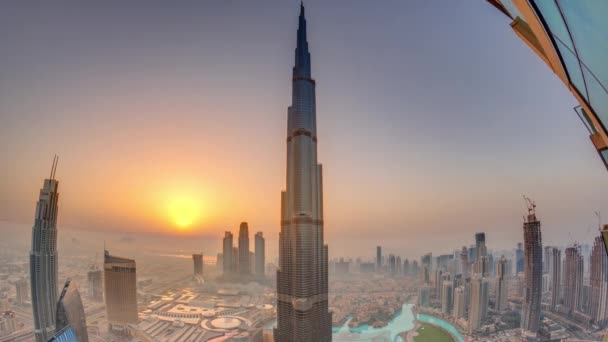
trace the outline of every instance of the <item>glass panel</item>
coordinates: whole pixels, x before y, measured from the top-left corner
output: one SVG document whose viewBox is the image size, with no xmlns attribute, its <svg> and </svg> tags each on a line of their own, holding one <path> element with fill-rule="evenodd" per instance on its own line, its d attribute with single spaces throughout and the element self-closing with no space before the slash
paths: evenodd
<svg viewBox="0 0 608 342">
<path fill-rule="evenodd" d="M 566 19 L 566 22 L 571 33 L 580 59 L 602 84 L 604 89 L 608 89 L 608 1 L 602 0 L 559 0 L 558 3 Z M 600 108 L 595 110 L 599 112 Z"/>
<path fill-rule="evenodd" d="M 606 167 L 608 168 L 608 149 L 605 149 L 599 152 L 599 153 Z M 605 229 L 604 234 L 605 237 L 608 236 L 608 230 L 606 230 Z"/>
<path fill-rule="evenodd" d="M 605 128 L 608 127 L 608 95 L 600 85 L 593 77 L 585 67 L 583 70 L 587 84 L 589 98 L 588 100 L 591 106 L 596 113 Z"/>
<path fill-rule="evenodd" d="M 564 65 L 570 77 L 572 83 L 579 91 L 586 100 L 587 98 L 587 93 L 581 72 L 580 65 L 575 55 L 569 50 L 566 47 L 560 40 L 556 40 L 557 46 L 560 53 L 564 61 Z"/>
<path fill-rule="evenodd" d="M 582 106 L 578 106 L 574 108 L 574 109 L 583 123 L 586 127 L 590 134 L 594 134 L 598 132 L 597 131 L 593 125 L 587 113 Z"/>
<path fill-rule="evenodd" d="M 559 10 L 557 6 L 553 0 L 536 0 L 534 2 L 542 15 L 553 35 L 558 37 L 570 50 L 575 51 L 567 29 Z"/>
<path fill-rule="evenodd" d="M 524 19 L 520 14 L 516 7 L 512 2 L 512 0 L 502 0 L 500 1 L 513 18 L 519 17 L 523 20 Z"/>
</svg>

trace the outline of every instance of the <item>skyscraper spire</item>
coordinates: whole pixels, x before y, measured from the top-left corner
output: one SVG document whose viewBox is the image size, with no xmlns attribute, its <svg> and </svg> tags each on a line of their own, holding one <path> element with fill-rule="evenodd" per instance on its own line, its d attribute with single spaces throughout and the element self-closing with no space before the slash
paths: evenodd
<svg viewBox="0 0 608 342">
<path fill-rule="evenodd" d="M 293 71 L 293 77 L 310 77 L 311 75 L 310 54 L 308 49 L 307 34 L 305 14 L 303 3 L 301 3 L 300 13 L 299 18 L 299 24 L 297 32 L 297 45 L 295 53 L 295 63 Z"/>
</svg>

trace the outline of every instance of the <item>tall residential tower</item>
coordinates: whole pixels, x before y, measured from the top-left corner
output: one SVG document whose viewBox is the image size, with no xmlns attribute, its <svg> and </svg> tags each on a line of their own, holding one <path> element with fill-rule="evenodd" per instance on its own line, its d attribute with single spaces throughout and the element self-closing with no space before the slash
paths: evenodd
<svg viewBox="0 0 608 342">
<path fill-rule="evenodd" d="M 58 198 L 58 181 L 54 179 L 58 160 L 55 156 L 49 179 L 44 180 L 43 187 L 40 191 L 35 214 L 35 220 L 32 230 L 32 241 L 30 253 L 30 261 L 31 295 L 36 342 L 46 342 L 53 336 L 55 328 L 56 309 L 58 290 L 57 284 L 58 280 L 57 230 Z"/>
<path fill-rule="evenodd" d="M 276 342 L 286 342 L 307 341 L 324 342 L 331 341 L 332 318 L 328 306 L 328 247 L 324 243 L 322 172 L 321 165 L 317 163 L 317 148 L 315 82 L 311 77 L 311 63 L 306 34 L 305 8 L 301 4 L 292 80 L 292 104 L 288 109 L 286 190 L 281 193 L 281 230 L 279 236 L 279 269 L 277 273 L 277 325 L 274 336 Z"/>
</svg>

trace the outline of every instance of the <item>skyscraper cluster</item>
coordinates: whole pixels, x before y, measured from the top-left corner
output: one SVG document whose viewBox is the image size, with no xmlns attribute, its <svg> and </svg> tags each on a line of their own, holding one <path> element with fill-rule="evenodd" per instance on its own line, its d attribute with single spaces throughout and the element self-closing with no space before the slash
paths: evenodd
<svg viewBox="0 0 608 342">
<path fill-rule="evenodd" d="M 254 248 L 254 252 L 250 252 L 249 228 L 247 222 L 242 222 L 239 227 L 238 246 L 234 246 L 232 233 L 226 230 L 223 240 L 223 246 L 221 255 L 218 255 L 218 263 L 221 258 L 222 264 L 222 268 L 224 276 L 237 277 L 246 279 L 253 275 L 263 277 L 265 273 L 265 240 L 262 232 L 255 233 Z"/>
</svg>

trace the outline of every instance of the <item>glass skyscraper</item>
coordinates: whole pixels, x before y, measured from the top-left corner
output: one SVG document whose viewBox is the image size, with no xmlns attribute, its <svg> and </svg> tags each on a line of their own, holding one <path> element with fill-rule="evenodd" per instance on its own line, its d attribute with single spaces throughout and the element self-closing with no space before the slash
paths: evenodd
<svg viewBox="0 0 608 342">
<path fill-rule="evenodd" d="M 322 172 L 321 166 L 317 161 L 317 147 L 315 82 L 311 77 L 311 63 L 306 34 L 306 22 L 303 4 L 301 5 L 292 79 L 292 103 L 288 110 L 287 147 L 287 179 L 286 190 L 281 193 L 281 230 L 279 236 L 279 269 L 277 273 L 277 327 L 274 334 L 275 342 L 290 342 L 305 341 L 326 342 L 332 339 L 332 317 L 328 307 L 328 247 L 324 243 Z"/>
<path fill-rule="evenodd" d="M 44 180 L 43 188 L 40 190 L 39 199 L 36 206 L 35 221 L 32 230 L 30 257 L 31 296 L 34 322 L 34 331 L 37 342 L 46 342 L 54 335 L 58 289 L 57 282 L 58 263 L 57 248 L 57 227 L 58 199 L 58 182 L 55 178 L 57 160 L 55 156 L 49 179 Z"/>
<path fill-rule="evenodd" d="M 57 306 L 56 329 L 61 332 L 64 328 L 71 327 L 78 342 L 88 342 L 88 338 L 87 327 L 84 309 L 79 291 L 76 286 L 72 281 L 68 280 L 63 289 Z"/>
</svg>

